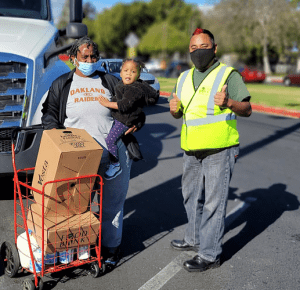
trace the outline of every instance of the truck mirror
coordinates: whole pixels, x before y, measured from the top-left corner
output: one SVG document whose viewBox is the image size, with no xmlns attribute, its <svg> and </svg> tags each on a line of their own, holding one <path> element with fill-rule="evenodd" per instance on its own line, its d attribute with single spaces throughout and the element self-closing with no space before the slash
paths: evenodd
<svg viewBox="0 0 300 290">
<path fill-rule="evenodd" d="M 77 39 L 87 35 L 88 31 L 87 27 L 85 24 L 79 23 L 69 23 L 66 28 L 66 35 L 68 38 L 72 38 Z"/>
<path fill-rule="evenodd" d="M 70 0 L 69 6 L 70 10 L 70 22 L 81 23 L 83 18 L 82 0 Z"/>
</svg>

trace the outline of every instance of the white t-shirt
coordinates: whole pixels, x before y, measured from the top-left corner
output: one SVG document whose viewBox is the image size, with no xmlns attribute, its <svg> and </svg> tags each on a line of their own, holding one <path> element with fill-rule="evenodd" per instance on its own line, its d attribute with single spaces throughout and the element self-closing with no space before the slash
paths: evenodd
<svg viewBox="0 0 300 290">
<path fill-rule="evenodd" d="M 111 100 L 111 95 L 108 89 L 105 88 L 102 84 L 101 78 L 98 76 L 91 78 L 84 78 L 79 76 L 75 73 L 73 76 L 73 81 L 71 85 L 66 107 L 66 113 L 67 117 L 64 123 L 65 127 L 84 129 L 94 138 L 98 141 L 101 146 L 107 149 L 105 139 L 109 132 L 113 123 L 113 120 L 110 109 L 107 108 L 101 105 L 98 100 L 98 96 L 101 95 Z M 103 158 L 107 153 L 106 149 L 103 151 Z"/>
</svg>

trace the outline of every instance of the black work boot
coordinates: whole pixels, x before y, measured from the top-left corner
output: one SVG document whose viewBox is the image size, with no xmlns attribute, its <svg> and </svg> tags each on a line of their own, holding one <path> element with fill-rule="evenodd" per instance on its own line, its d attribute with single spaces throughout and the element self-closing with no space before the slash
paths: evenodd
<svg viewBox="0 0 300 290">
<path fill-rule="evenodd" d="M 191 245 L 188 243 L 183 239 L 184 240 L 172 240 L 171 243 L 171 247 L 174 249 L 181 251 L 193 251 L 197 252 L 199 247 L 200 246 L 195 246 Z"/>
<path fill-rule="evenodd" d="M 190 272 L 201 272 L 206 271 L 206 270 L 215 268 L 220 267 L 220 259 L 217 259 L 217 260 L 213 262 L 207 261 L 201 258 L 201 257 L 197 255 L 191 260 L 189 260 L 185 261 L 183 265 L 186 270 Z"/>
</svg>

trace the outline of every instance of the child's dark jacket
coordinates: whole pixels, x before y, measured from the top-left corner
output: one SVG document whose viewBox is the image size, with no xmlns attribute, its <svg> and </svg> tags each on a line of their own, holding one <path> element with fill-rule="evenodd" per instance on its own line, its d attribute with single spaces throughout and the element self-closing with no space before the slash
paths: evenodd
<svg viewBox="0 0 300 290">
<path fill-rule="evenodd" d="M 117 84 L 115 88 L 115 96 L 112 97 L 112 102 L 117 102 L 118 106 L 118 110 L 112 110 L 112 116 L 119 121 L 129 127 L 137 124 L 144 114 L 142 108 L 146 105 L 154 104 L 156 102 L 157 94 L 155 90 L 147 83 L 139 79 L 133 83 L 129 85 L 124 85 L 122 81 Z"/>
</svg>

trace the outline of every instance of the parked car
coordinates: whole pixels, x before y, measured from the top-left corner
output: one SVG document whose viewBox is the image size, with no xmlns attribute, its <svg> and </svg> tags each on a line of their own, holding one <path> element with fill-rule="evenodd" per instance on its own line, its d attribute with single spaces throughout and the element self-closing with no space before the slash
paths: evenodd
<svg viewBox="0 0 300 290">
<path fill-rule="evenodd" d="M 187 62 L 179 61 L 172 61 L 167 67 L 165 71 L 165 77 L 170 78 L 178 78 L 181 73 L 186 70 L 190 69 L 190 67 L 188 63 Z"/>
<path fill-rule="evenodd" d="M 159 70 L 161 69 L 161 61 L 158 59 L 153 59 L 149 60 L 149 61 L 145 63 L 146 68 L 150 71 L 148 72 Z"/>
<path fill-rule="evenodd" d="M 248 83 L 255 82 L 262 82 L 265 80 L 266 76 L 266 74 L 262 71 L 255 69 L 249 68 L 248 66 L 244 66 L 246 67 L 242 68 L 239 70 L 243 78 L 244 82 Z"/>
<path fill-rule="evenodd" d="M 300 85 L 300 73 L 296 74 L 289 74 L 285 76 L 283 80 L 283 84 L 286 86 L 295 85 Z"/>
<path fill-rule="evenodd" d="M 119 79 L 121 79 L 120 75 L 120 71 L 122 64 L 123 59 L 100 59 L 100 61 L 101 65 L 105 72 L 109 73 L 115 76 Z M 159 99 L 160 93 L 160 85 L 156 77 L 150 73 L 148 71 L 145 67 L 140 74 L 140 79 L 146 82 L 157 91 L 157 100 Z"/>
</svg>

